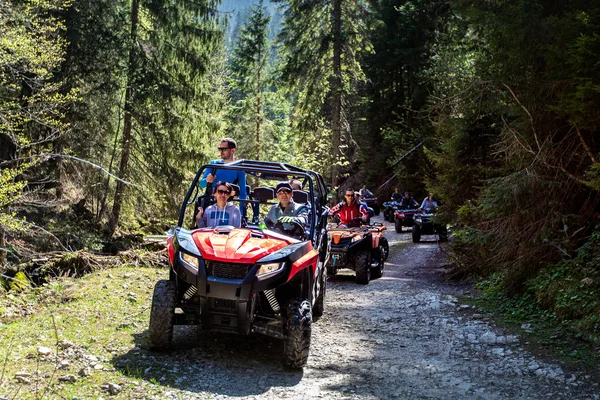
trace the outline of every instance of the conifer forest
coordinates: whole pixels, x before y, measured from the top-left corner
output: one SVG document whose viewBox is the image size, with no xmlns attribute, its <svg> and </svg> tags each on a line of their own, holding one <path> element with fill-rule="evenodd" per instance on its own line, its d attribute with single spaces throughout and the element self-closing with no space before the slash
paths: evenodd
<svg viewBox="0 0 600 400">
<path fill-rule="evenodd" d="M 176 223 L 185 193 L 199 167 L 219 157 L 217 148 L 222 137 L 237 141 L 236 159 L 278 161 L 319 172 L 331 188 L 332 205 L 346 188 L 366 187 L 386 202 L 396 187 L 410 192 L 420 201 L 431 191 L 440 205 L 438 218 L 452 230 L 447 248 L 455 279 L 470 279 L 511 309 L 549 319 L 593 343 L 600 344 L 600 4 L 594 0 L 253 0 L 4 0 L 0 2 L 0 264 L 5 277 L 44 253 L 85 251 L 100 254 L 124 247 L 140 235 L 163 234 Z M 11 291 L 11 282 L 3 278 L 0 293 Z"/>
</svg>

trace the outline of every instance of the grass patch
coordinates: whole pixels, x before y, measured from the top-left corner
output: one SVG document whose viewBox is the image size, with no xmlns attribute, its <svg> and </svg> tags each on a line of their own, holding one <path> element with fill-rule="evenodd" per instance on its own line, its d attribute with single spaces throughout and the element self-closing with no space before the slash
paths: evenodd
<svg viewBox="0 0 600 400">
<path fill-rule="evenodd" d="M 168 272 L 164 269 L 137 267 L 121 267 L 112 269 L 97 271 L 78 279 L 70 278 L 57 279 L 35 289 L 29 289 L 17 295 L 6 291 L 0 298 L 0 358 L 2 365 L 0 376 L 0 391 L 9 398 L 31 399 L 48 398 L 98 398 L 113 394 L 110 390 L 117 391 L 121 398 L 142 398 L 149 395 L 160 397 L 161 388 L 152 383 L 153 376 L 144 376 L 149 361 L 139 362 L 142 358 L 147 357 L 147 331 L 152 291 L 157 280 L 167 278 Z M 160 372 L 160 368 L 154 368 L 154 372 Z"/>
</svg>

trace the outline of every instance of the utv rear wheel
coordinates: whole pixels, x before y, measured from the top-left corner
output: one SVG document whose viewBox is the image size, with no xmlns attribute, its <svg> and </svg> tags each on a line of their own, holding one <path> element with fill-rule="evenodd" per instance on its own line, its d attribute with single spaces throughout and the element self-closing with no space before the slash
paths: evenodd
<svg viewBox="0 0 600 400">
<path fill-rule="evenodd" d="M 412 239 L 413 243 L 419 243 L 420 241 L 421 236 L 420 227 L 419 225 L 414 225 L 412 228 Z"/>
<path fill-rule="evenodd" d="M 293 369 L 301 369 L 306 363 L 308 358 L 310 345 L 312 324 L 312 318 L 310 302 L 305 299 L 294 299 L 288 304 L 287 309 L 286 334 L 284 341 L 284 346 L 283 363 L 286 368 Z"/>
<path fill-rule="evenodd" d="M 355 262 L 356 282 L 359 284 L 368 284 L 371 278 L 370 252 L 371 251 L 361 251 L 356 254 L 354 262 Z"/>
<path fill-rule="evenodd" d="M 395 219 L 395 229 L 396 233 L 401 233 L 402 231 L 402 221 L 399 219 Z"/>
<path fill-rule="evenodd" d="M 156 283 L 153 294 L 149 326 L 149 334 L 150 346 L 152 349 L 161 350 L 168 349 L 171 345 L 173 335 L 174 317 L 174 313 L 176 301 L 176 285 L 174 281 L 165 280 L 161 280 Z"/>
</svg>

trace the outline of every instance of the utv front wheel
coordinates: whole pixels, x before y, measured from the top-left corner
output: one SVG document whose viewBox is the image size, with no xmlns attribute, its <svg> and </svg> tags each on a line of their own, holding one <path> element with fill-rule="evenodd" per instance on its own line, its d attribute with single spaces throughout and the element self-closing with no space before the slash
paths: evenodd
<svg viewBox="0 0 600 400">
<path fill-rule="evenodd" d="M 159 280 L 155 286 L 152 301 L 149 326 L 149 332 L 150 348 L 160 350 L 168 349 L 171 345 L 173 334 L 175 303 L 176 305 L 176 285 L 174 281 L 164 280 Z"/>
<path fill-rule="evenodd" d="M 293 369 L 301 369 L 306 363 L 308 358 L 310 345 L 312 324 L 312 318 L 310 302 L 305 299 L 294 299 L 288 304 L 287 309 L 286 334 L 284 341 L 284 346 L 283 363 L 286 368 Z"/>
<path fill-rule="evenodd" d="M 355 262 L 356 282 L 359 284 L 368 284 L 371 278 L 370 252 L 371 251 L 361 251 L 356 254 L 354 262 Z"/>
</svg>

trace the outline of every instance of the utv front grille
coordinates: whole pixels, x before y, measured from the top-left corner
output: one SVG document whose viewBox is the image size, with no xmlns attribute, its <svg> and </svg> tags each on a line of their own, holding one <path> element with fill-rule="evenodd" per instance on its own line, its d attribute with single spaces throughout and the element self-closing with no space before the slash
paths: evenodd
<svg viewBox="0 0 600 400">
<path fill-rule="evenodd" d="M 237 308 L 237 302 L 234 300 L 221 299 L 213 298 L 210 305 L 212 310 L 217 311 L 217 310 L 222 311 L 228 311 L 232 312 L 236 310 Z"/>
<path fill-rule="evenodd" d="M 225 263 L 210 261 L 206 262 L 207 275 L 210 276 L 219 278 L 236 279 L 244 279 L 248 273 L 252 266 L 251 264 L 245 264 Z"/>
</svg>

